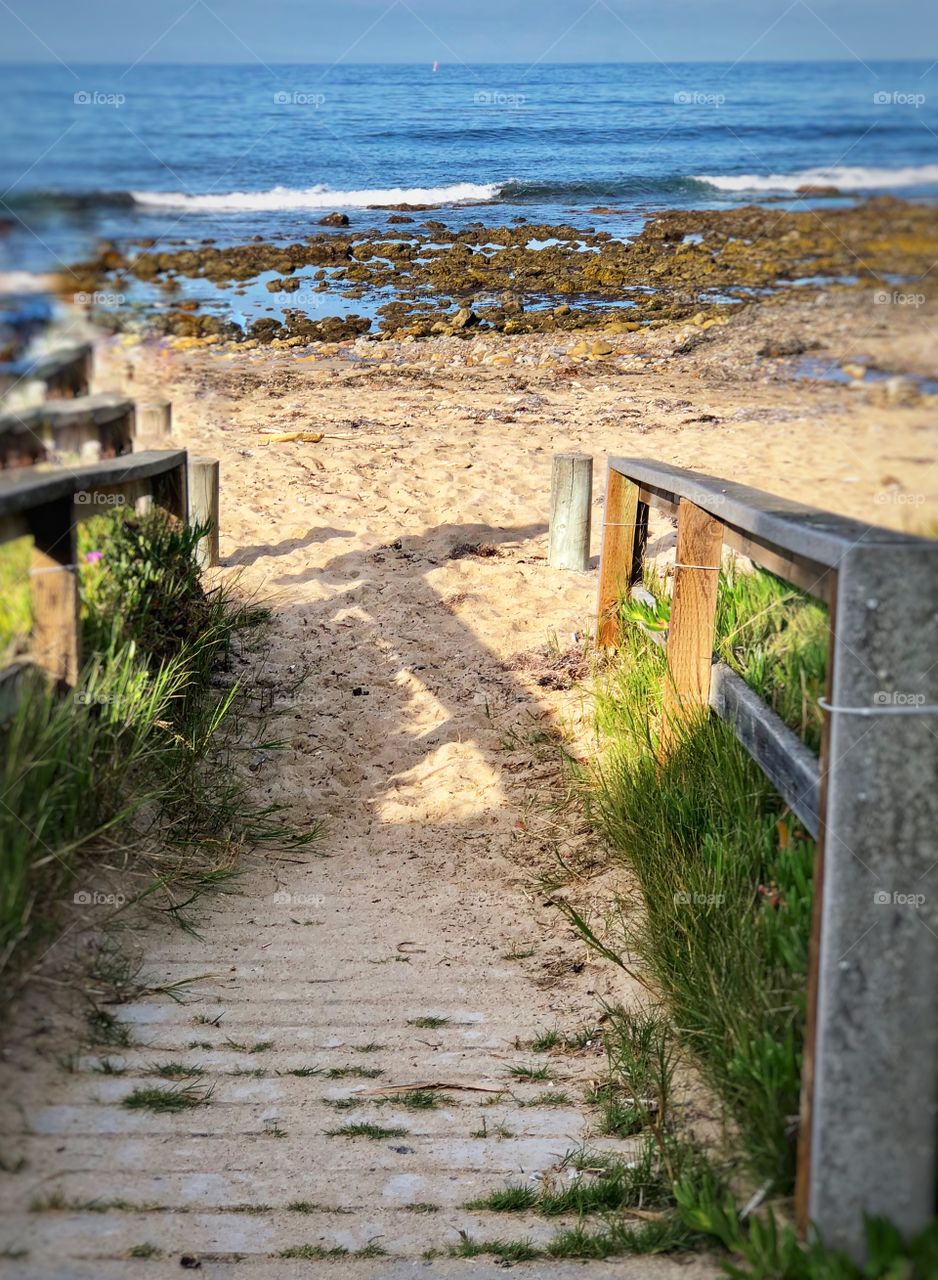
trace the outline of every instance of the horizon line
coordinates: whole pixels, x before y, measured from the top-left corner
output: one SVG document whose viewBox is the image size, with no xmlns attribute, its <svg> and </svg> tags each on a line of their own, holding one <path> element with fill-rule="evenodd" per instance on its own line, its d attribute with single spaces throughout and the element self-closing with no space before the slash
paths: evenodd
<svg viewBox="0 0 938 1280">
<path fill-rule="evenodd" d="M 189 59 L 185 60 L 145 60 L 132 65 L 173 67 L 184 66 L 277 67 L 304 66 L 329 68 L 385 66 L 404 67 L 423 67 L 433 62 L 442 67 L 512 66 L 537 67 L 572 66 L 637 66 L 660 65 L 666 68 L 677 65 L 745 65 L 862 64 L 855 55 L 844 55 L 839 57 L 732 58 L 672 58 L 666 61 L 658 58 L 620 60 L 578 59 L 530 64 L 527 60 L 458 60 L 450 62 L 429 58 L 418 60 L 371 60 L 362 62 L 326 61 L 277 61 L 269 58 L 263 62 L 256 59 L 250 61 Z M 868 57 L 863 60 L 871 64 L 904 63 L 937 65 L 934 57 L 904 55 L 888 57 Z M 59 59 L 0 59 L 0 66 L 43 67 L 63 65 Z M 76 66 L 126 66 L 124 59 L 95 60 L 71 58 L 68 64 Z"/>
</svg>

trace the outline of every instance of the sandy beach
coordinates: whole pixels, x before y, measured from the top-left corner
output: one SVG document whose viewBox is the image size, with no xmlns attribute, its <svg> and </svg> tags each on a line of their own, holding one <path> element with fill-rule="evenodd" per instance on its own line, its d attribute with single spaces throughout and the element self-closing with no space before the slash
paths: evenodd
<svg viewBox="0 0 938 1280">
<path fill-rule="evenodd" d="M 119 1054 L 129 1077 L 95 1075 L 101 1056 L 83 1052 L 69 1074 L 60 1065 L 72 1038 L 71 997 L 38 982 L 20 1011 L 1 1075 L 16 1105 L 4 1115 L 5 1147 L 27 1162 L 6 1184 L 1 1222 L 8 1249 L 29 1238 L 30 1259 L 12 1265 L 16 1277 L 153 1274 L 126 1253 L 143 1242 L 202 1258 L 213 1276 L 233 1275 L 245 1256 L 257 1277 L 309 1274 L 309 1264 L 275 1259 L 302 1239 L 355 1250 L 377 1242 L 399 1261 L 343 1263 L 344 1275 L 397 1276 L 422 1252 L 492 1228 L 461 1206 L 510 1177 L 560 1177 L 564 1152 L 591 1134 L 582 1094 L 599 1069 L 598 1044 L 555 1063 L 550 1082 L 571 1094 L 567 1107 L 518 1110 L 544 1086 L 516 1085 L 502 1104 L 486 1112 L 464 1087 L 499 1090 L 506 1068 L 538 1028 L 589 1024 L 602 1000 L 636 1002 L 639 988 L 587 951 L 539 886 L 561 858 L 578 872 L 568 894 L 588 912 L 623 885 L 575 810 L 547 811 L 539 801 L 560 779 L 538 743 L 560 732 L 575 752 L 592 748 L 584 647 L 591 631 L 597 572 L 552 571 L 545 561 L 551 456 L 575 448 L 596 460 L 593 551 L 599 550 L 605 456 L 631 453 L 705 471 L 900 529 L 927 528 L 938 512 L 934 397 L 927 394 L 931 335 L 927 308 L 873 308 L 863 291 L 849 289 L 752 305 L 720 324 L 679 323 L 643 333 L 503 336 L 244 348 L 214 340 L 107 338 L 98 347 L 95 388 L 173 400 L 173 443 L 221 460 L 221 577 L 273 605 L 271 643 L 251 677 L 268 690 L 283 748 L 252 760 L 257 796 L 284 805 L 295 824 L 326 823 L 319 856 L 284 861 L 249 858 L 237 892 L 208 902 L 201 938 L 135 919 L 132 933 L 152 983 L 194 979 L 182 1003 L 146 994 L 120 1010 L 136 1041 Z M 449 1082 L 445 1109 L 403 1122 L 409 1137 L 368 1153 L 326 1137 L 327 1104 L 350 1094 L 347 1087 L 289 1077 L 308 1061 L 341 1069 L 366 1041 L 387 1083 Z M 160 1056 L 200 1064 L 216 1082 L 211 1121 L 129 1115 L 115 1106 L 147 1063 Z M 713 1264 L 700 1257 L 618 1262 L 617 1276 L 712 1276 Z M 553 1228 L 519 1215 L 512 1229 L 543 1243 Z M 284 1179 L 301 1200 L 326 1204 L 301 1217 L 285 1208 Z M 232 1079 L 257 1063 L 244 1046 L 269 1043 L 258 1080 Z M 427 1199 L 445 1210 L 419 1219 L 406 1206 Z M 430 1033 L 413 1026 L 426 1015 L 450 1020 Z M 124 1203 L 102 1217 L 87 1202 Z"/>
</svg>

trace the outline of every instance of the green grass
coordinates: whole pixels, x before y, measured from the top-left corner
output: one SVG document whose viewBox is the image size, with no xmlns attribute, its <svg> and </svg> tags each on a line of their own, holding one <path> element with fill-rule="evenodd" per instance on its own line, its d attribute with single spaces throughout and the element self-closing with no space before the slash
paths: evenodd
<svg viewBox="0 0 938 1280">
<path fill-rule="evenodd" d="M 491 1193 L 486 1197 L 475 1199 L 466 1203 L 466 1209 L 472 1211 L 513 1212 L 523 1212 L 533 1207 L 538 1199 L 538 1193 L 535 1189 L 522 1185 L 513 1184 L 503 1189 Z"/>
<path fill-rule="evenodd" d="M 545 1053 L 561 1044 L 563 1037 L 558 1028 L 552 1028 L 537 1034 L 531 1041 L 529 1047 L 532 1052 L 539 1053 Z M 518 1048 L 522 1047 L 519 1043 Z"/>
<path fill-rule="evenodd" d="M 409 1021 L 408 1025 L 420 1028 L 434 1029 L 438 1029 L 449 1024 L 450 1020 L 448 1017 L 444 1017 L 429 1015 L 425 1015 Z"/>
<path fill-rule="evenodd" d="M 333 1079 L 355 1078 L 368 1079 L 373 1079 L 385 1074 L 381 1069 L 356 1066 L 332 1067 L 325 1072 L 326 1078 Z"/>
<path fill-rule="evenodd" d="M 37 675 L 0 733 L 0 848 L 0 971 L 24 969 L 32 955 L 85 911 L 102 924 L 118 908 L 119 879 L 105 869 L 125 861 L 145 870 L 135 895 L 149 907 L 187 924 L 184 908 L 202 893 L 226 883 L 239 850 L 259 844 L 305 845 L 319 832 L 291 833 L 276 806 L 254 804 L 236 762 L 264 736 L 246 689 L 219 687 L 212 677 L 227 667 L 268 618 L 266 610 L 237 601 L 226 586 L 205 591 L 195 562 L 195 546 L 204 529 L 184 528 L 156 511 L 143 517 L 120 513 L 90 519 L 79 530 L 79 580 L 83 650 L 88 656 L 73 695 L 64 696 Z"/>
<path fill-rule="evenodd" d="M 603 1038 L 602 1028 L 593 1024 L 585 1024 L 572 1032 L 565 1034 L 563 1038 L 563 1048 L 568 1051 L 582 1051 L 602 1042 Z"/>
<path fill-rule="evenodd" d="M 647 908 L 642 918 L 622 904 L 614 912 L 619 932 L 600 940 L 588 921 L 566 905 L 567 915 L 610 958 L 635 954 L 665 1000 L 706 1081 L 722 1101 L 738 1134 L 750 1175 L 784 1193 L 792 1186 L 795 1148 L 792 1118 L 798 1114 L 814 846 L 723 723 L 706 717 L 681 731 L 665 759 L 659 759 L 658 732 L 665 656 L 636 625 L 628 625 L 620 663 L 597 687 L 596 712 L 604 753 L 587 781 L 587 801 L 596 824 L 634 874 Z M 824 668 L 818 651 L 821 610 L 765 574 L 734 575 L 721 582 L 718 648 L 763 691 L 781 679 L 786 692 L 775 697 L 777 709 L 812 741 L 816 726 L 810 706 Z M 607 1110 L 612 1133 L 629 1127 L 628 1105 Z"/>
<path fill-rule="evenodd" d="M 549 1090 L 529 1099 L 518 1100 L 516 1104 L 520 1107 L 563 1107 L 573 1105 L 573 1100 L 566 1092 Z"/>
<path fill-rule="evenodd" d="M 61 1189 L 55 1189 L 42 1196 L 34 1196 L 31 1200 L 29 1206 L 29 1213 L 54 1212 L 61 1212 L 70 1208 L 70 1204 Z"/>
<path fill-rule="evenodd" d="M 522 1184 L 510 1184 L 466 1205 L 467 1209 L 500 1212 L 532 1212 L 544 1217 L 607 1215 L 632 1209 L 669 1211 L 676 1208 L 672 1174 L 694 1168 L 697 1158 L 692 1146 L 669 1133 L 662 1142 L 649 1132 L 627 1163 L 614 1154 L 582 1150 L 572 1154 L 568 1168 L 578 1169 L 574 1176 L 544 1181 L 535 1188 Z"/>
<path fill-rule="evenodd" d="M 128 1258 L 154 1259 L 162 1257 L 162 1250 L 156 1245 L 150 1242 L 146 1242 L 133 1246 L 129 1249 L 127 1254 Z"/>
<path fill-rule="evenodd" d="M 440 1100 L 434 1091 L 415 1089 L 394 1095 L 390 1095 L 372 1100 L 379 1105 L 387 1105 L 398 1106 L 411 1110 L 424 1110 L 437 1109 Z"/>
<path fill-rule="evenodd" d="M 866 1261 L 860 1266 L 836 1248 L 827 1248 L 815 1238 L 803 1245 L 790 1226 L 779 1224 L 770 1208 L 741 1222 L 731 1194 L 705 1171 L 700 1175 L 683 1179 L 675 1188 L 682 1220 L 693 1231 L 721 1244 L 733 1257 L 721 1261 L 721 1270 L 733 1280 L 929 1280 L 938 1274 L 938 1218 L 934 1218 L 919 1234 L 905 1239 L 895 1226 L 879 1218 L 865 1218 Z"/>
<path fill-rule="evenodd" d="M 317 1245 L 304 1244 L 290 1247 L 279 1252 L 277 1256 L 283 1259 L 318 1260 L 335 1259 L 349 1256 L 349 1250 L 341 1246 L 336 1246 L 330 1249 Z"/>
<path fill-rule="evenodd" d="M 273 1042 L 268 1040 L 264 1041 L 259 1041 L 252 1044 L 236 1041 L 230 1038 L 226 1038 L 224 1042 L 224 1046 L 236 1052 L 255 1054 L 270 1051 L 274 1046 Z"/>
<path fill-rule="evenodd" d="M 348 1208 L 325 1205 L 315 1202 L 295 1200 L 288 1203 L 287 1208 L 290 1211 L 303 1214 L 325 1213 L 343 1215 L 351 1214 L 353 1210 Z"/>
<path fill-rule="evenodd" d="M 450 1257 L 471 1258 L 489 1255 L 496 1257 L 507 1263 L 514 1263 L 532 1260 L 542 1256 L 541 1251 L 536 1248 L 530 1240 L 509 1241 L 498 1239 L 487 1241 L 475 1241 L 464 1232 L 460 1232 L 461 1238 L 459 1244 L 451 1246 L 449 1251 Z"/>
<path fill-rule="evenodd" d="M 741 676 L 815 752 L 819 749 L 822 715 L 817 699 L 824 694 L 829 641 L 827 608 L 770 573 L 760 570 L 745 571 L 727 562 L 721 570 L 717 604 L 715 653 Z M 634 640 L 640 622 L 658 631 L 669 623 L 670 602 L 661 579 L 651 572 L 646 578 L 646 586 L 658 600 L 654 607 L 629 599 L 619 606 L 622 624 Z"/>
<path fill-rule="evenodd" d="M 665 1214 L 658 1220 L 638 1223 L 620 1219 L 614 1220 L 605 1228 L 593 1231 L 581 1224 L 558 1233 L 548 1245 L 545 1253 L 553 1259 L 600 1259 L 617 1256 L 666 1253 L 691 1248 L 696 1241 L 696 1233 L 685 1224 L 677 1214 Z"/>
<path fill-rule="evenodd" d="M 25 537 L 12 540 L 0 547 L 0 667 L 4 666 L 25 650 L 28 637 L 32 627 L 32 602 L 29 577 L 32 549 L 31 539 Z"/>
<path fill-rule="evenodd" d="M 93 1065 L 91 1069 L 94 1073 L 111 1076 L 121 1076 L 125 1074 L 127 1069 L 124 1065 L 119 1064 L 108 1058 L 103 1058 Z"/>
<path fill-rule="evenodd" d="M 546 1053 L 556 1050 L 567 1052 L 577 1052 L 592 1047 L 602 1040 L 602 1030 L 593 1024 L 586 1024 L 571 1032 L 565 1034 L 557 1027 L 546 1029 L 535 1036 L 527 1046 L 534 1053 Z M 524 1047 L 520 1041 L 514 1046 L 519 1049 Z"/>
<path fill-rule="evenodd" d="M 819 750 L 823 714 L 817 700 L 825 693 L 828 649 L 828 612 L 826 607 L 768 573 L 759 570 L 747 572 L 728 567 L 721 575 L 716 622 L 716 650 L 814 751 Z"/>
<path fill-rule="evenodd" d="M 173 1061 L 160 1064 L 151 1064 L 147 1073 L 164 1079 L 173 1080 L 194 1079 L 202 1076 L 206 1073 L 202 1067 L 195 1065 L 191 1066 L 180 1062 Z"/>
<path fill-rule="evenodd" d="M 326 1130 L 327 1136 L 334 1137 L 346 1137 L 353 1138 L 362 1137 L 374 1140 L 380 1140 L 407 1135 L 408 1129 L 397 1127 L 384 1127 L 368 1122 L 354 1122 L 335 1129 Z"/>
<path fill-rule="evenodd" d="M 345 1258 L 353 1258 L 366 1259 L 387 1256 L 386 1252 L 379 1244 L 372 1243 L 352 1252 L 343 1246 L 336 1246 L 329 1248 L 319 1245 L 304 1244 L 290 1247 L 279 1252 L 276 1256 L 283 1259 L 295 1259 L 312 1261 Z"/>
<path fill-rule="evenodd" d="M 110 1011 L 93 1006 L 87 1017 L 88 1037 L 93 1044 L 103 1044 L 123 1048 L 133 1047 L 136 1042 L 131 1028 Z"/>
<path fill-rule="evenodd" d="M 506 1068 L 506 1074 L 521 1082 L 546 1081 L 550 1079 L 551 1071 L 549 1067 L 542 1065 L 538 1066 L 527 1064 L 514 1064 Z"/>
<path fill-rule="evenodd" d="M 136 1089 L 122 1099 L 122 1106 L 130 1110 L 144 1110 L 156 1113 L 176 1113 L 206 1105 L 210 1102 L 212 1090 L 192 1085 L 179 1085 L 169 1088 L 145 1086 Z"/>
<path fill-rule="evenodd" d="M 403 1206 L 405 1211 L 422 1215 L 435 1213 L 439 1212 L 439 1206 L 435 1204 L 427 1202 L 412 1202 Z"/>
<path fill-rule="evenodd" d="M 515 1136 L 513 1132 L 508 1127 L 503 1124 L 492 1125 L 491 1129 L 483 1116 L 481 1128 L 471 1131 L 470 1136 L 477 1139 L 485 1139 L 491 1137 L 495 1137 L 501 1139 L 508 1139 Z"/>
</svg>

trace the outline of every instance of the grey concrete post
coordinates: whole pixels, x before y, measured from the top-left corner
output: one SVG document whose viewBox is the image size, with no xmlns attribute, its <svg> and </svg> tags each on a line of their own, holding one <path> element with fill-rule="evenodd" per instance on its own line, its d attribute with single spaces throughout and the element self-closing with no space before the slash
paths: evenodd
<svg viewBox="0 0 938 1280">
<path fill-rule="evenodd" d="M 863 1214 L 885 1215 L 905 1234 L 920 1230 L 934 1214 L 938 1162 L 938 717 L 932 709 L 938 704 L 938 542 L 852 546 L 838 565 L 832 644 L 831 710 L 826 758 L 822 760 L 822 873 L 814 1051 L 805 1076 L 811 1080 L 807 1210 L 825 1243 L 845 1248 L 857 1260 L 863 1256 Z"/>
</svg>

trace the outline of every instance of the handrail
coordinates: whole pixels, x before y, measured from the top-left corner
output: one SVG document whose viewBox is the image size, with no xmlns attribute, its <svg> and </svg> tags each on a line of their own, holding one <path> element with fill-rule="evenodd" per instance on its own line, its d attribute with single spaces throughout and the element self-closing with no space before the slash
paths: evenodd
<svg viewBox="0 0 938 1280">
<path fill-rule="evenodd" d="M 65 498 L 72 499 L 79 495 L 111 494 L 185 470 L 187 458 L 186 450 L 141 452 L 83 466 L 45 470 L 26 468 L 0 474 L 0 543 L 33 531 L 31 513 Z M 74 518 L 81 519 L 100 512 L 93 502 L 77 502 Z M 171 499 L 174 514 L 185 515 L 180 501 Z"/>
<path fill-rule="evenodd" d="M 135 408 L 132 400 L 106 393 L 47 400 L 41 404 L 16 411 L 4 410 L 0 402 L 0 470 L 18 469 L 43 461 L 55 461 L 68 454 L 80 457 L 91 447 L 97 455 L 103 452 L 105 457 L 132 451 L 135 431 Z"/>
<path fill-rule="evenodd" d="M 99 499 L 132 501 L 145 496 L 184 522 L 188 516 L 187 454 L 185 450 L 147 452 L 76 468 L 50 470 L 24 469 L 0 476 L 0 543 L 26 534 L 33 537 L 31 581 L 33 614 L 33 661 L 57 680 L 74 686 L 81 664 L 77 569 L 77 523 L 103 510 Z"/>
<path fill-rule="evenodd" d="M 609 461 L 600 574 L 597 643 L 604 648 L 619 643 L 619 601 L 641 577 L 651 507 L 677 515 L 677 541 L 663 702 L 662 751 L 668 751 L 677 726 L 711 709 L 732 726 L 739 741 L 811 831 L 818 834 L 796 1194 L 797 1218 L 803 1232 L 813 1222 L 824 1240 L 860 1258 L 864 1250 L 864 1214 L 886 1217 L 905 1235 L 921 1230 L 934 1214 L 938 1171 L 937 1082 L 938 1073 L 938 749 L 938 540 L 886 530 L 731 482 L 647 459 L 613 456 Z M 727 546 L 828 603 L 830 643 L 820 762 L 738 676 L 712 659 L 719 570 Z"/>
<path fill-rule="evenodd" d="M 826 602 L 830 596 L 830 575 L 850 549 L 858 544 L 898 546 L 929 541 L 883 528 L 793 501 L 748 486 L 668 464 L 640 458 L 611 456 L 609 467 L 638 485 L 640 502 L 675 515 L 681 499 L 691 502 L 724 524 L 724 543 Z"/>
</svg>

